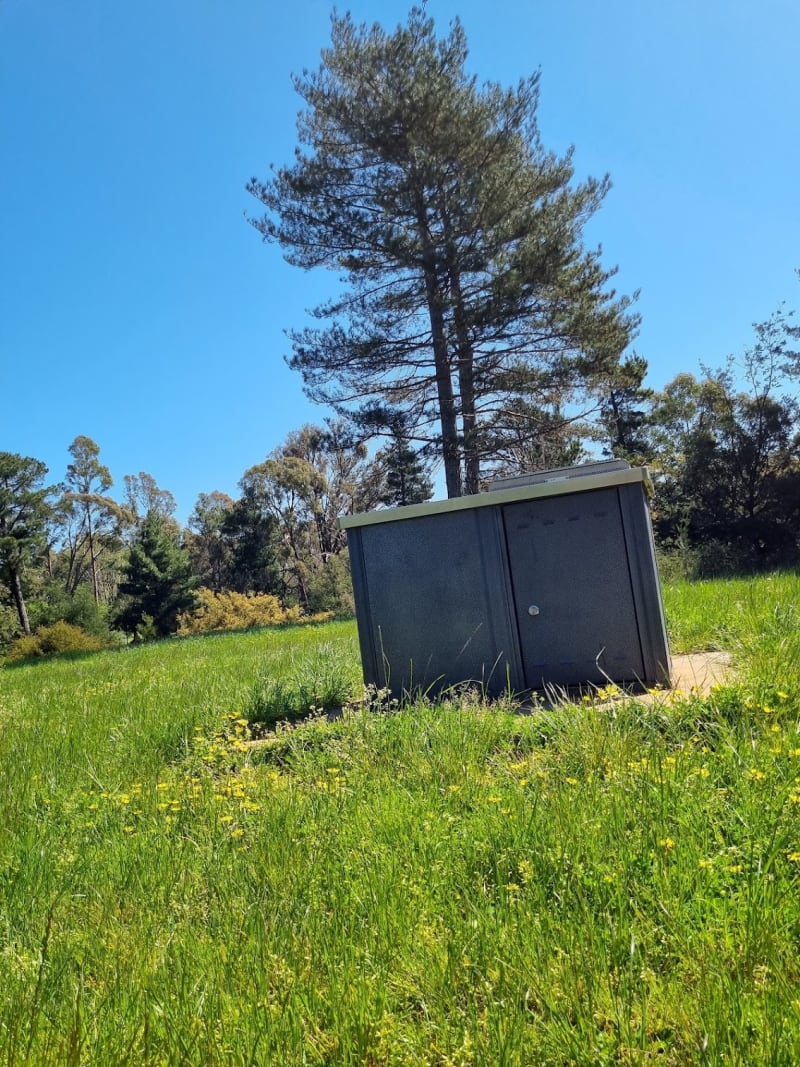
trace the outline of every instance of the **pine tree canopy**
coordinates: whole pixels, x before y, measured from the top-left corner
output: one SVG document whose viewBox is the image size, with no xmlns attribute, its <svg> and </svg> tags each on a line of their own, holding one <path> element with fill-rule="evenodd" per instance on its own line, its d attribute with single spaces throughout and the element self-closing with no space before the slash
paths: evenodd
<svg viewBox="0 0 800 1067">
<path fill-rule="evenodd" d="M 320 68 L 294 79 L 305 106 L 298 119 L 299 146 L 292 165 L 277 169 L 266 182 L 253 178 L 247 187 L 267 211 L 251 220 L 266 240 L 279 242 L 289 263 L 305 268 L 326 267 L 340 274 L 337 295 L 313 312 L 319 324 L 292 332 L 290 366 L 300 371 L 310 398 L 333 406 L 360 426 L 389 431 L 396 411 L 402 411 L 415 441 L 432 444 L 443 459 L 448 496 L 477 491 L 482 467 L 491 466 L 509 411 L 558 409 L 611 381 L 639 322 L 628 297 L 616 295 L 608 282 L 615 272 L 601 266 L 600 251 L 584 249 L 581 231 L 602 204 L 610 179 L 574 181 L 571 151 L 560 157 L 542 148 L 537 123 L 539 73 L 508 89 L 466 73 L 467 41 L 458 19 L 441 39 L 423 9 L 417 7 L 393 33 L 333 14 L 331 46 L 323 51 Z"/>
</svg>

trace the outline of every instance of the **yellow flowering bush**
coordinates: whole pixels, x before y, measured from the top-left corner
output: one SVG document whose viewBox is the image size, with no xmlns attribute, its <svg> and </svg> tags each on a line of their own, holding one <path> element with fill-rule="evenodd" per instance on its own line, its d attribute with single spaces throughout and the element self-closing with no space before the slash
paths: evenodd
<svg viewBox="0 0 800 1067">
<path fill-rule="evenodd" d="M 306 617 L 299 607 L 284 607 L 273 594 L 243 594 L 234 592 L 216 593 L 209 589 L 204 588 L 198 591 L 199 603 L 197 609 L 180 615 L 178 633 L 183 636 L 218 631 L 245 629 L 253 627 L 312 621 L 321 621 L 330 617 L 329 612 L 321 616 Z"/>
<path fill-rule="evenodd" d="M 69 652 L 90 652 L 102 650 L 108 644 L 101 638 L 88 633 L 79 627 L 63 621 L 59 621 L 51 625 L 39 628 L 35 634 L 21 637 L 13 642 L 5 656 L 10 663 L 29 658 Z"/>
</svg>

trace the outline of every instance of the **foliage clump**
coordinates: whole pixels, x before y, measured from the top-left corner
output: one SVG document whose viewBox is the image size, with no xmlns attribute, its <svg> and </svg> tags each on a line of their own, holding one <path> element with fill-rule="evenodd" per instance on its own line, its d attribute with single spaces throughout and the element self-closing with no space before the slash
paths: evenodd
<svg viewBox="0 0 800 1067">
<path fill-rule="evenodd" d="M 108 642 L 99 636 L 87 632 L 79 627 L 60 620 L 51 625 L 41 627 L 34 635 L 25 635 L 18 638 L 11 644 L 6 656 L 7 661 L 15 662 L 30 658 L 63 653 L 79 653 L 99 651 L 108 646 Z"/>
<path fill-rule="evenodd" d="M 284 607 L 273 594 L 243 594 L 235 592 L 218 593 L 205 588 L 198 591 L 199 605 L 195 610 L 181 614 L 178 621 L 178 633 L 183 636 L 217 631 L 246 629 L 254 627 L 311 621 L 321 621 L 331 616 L 327 613 L 309 618 L 304 616 L 300 606 Z"/>
</svg>

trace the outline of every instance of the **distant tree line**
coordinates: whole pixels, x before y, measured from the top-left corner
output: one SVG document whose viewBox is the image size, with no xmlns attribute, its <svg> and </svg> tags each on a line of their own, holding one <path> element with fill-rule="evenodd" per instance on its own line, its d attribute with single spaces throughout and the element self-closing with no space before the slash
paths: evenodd
<svg viewBox="0 0 800 1067">
<path fill-rule="evenodd" d="M 95 441 L 81 435 L 72 442 L 63 482 L 49 483 L 47 467 L 38 459 L 0 452 L 0 644 L 62 621 L 93 635 L 106 638 L 112 629 L 139 639 L 175 633 L 180 616 L 197 605 L 200 588 L 215 593 L 268 594 L 305 614 L 350 611 L 351 597 L 345 538 L 337 523 L 339 515 L 385 506 L 405 505 L 429 499 L 434 492 L 429 463 L 407 444 L 400 429 L 388 446 L 369 455 L 366 445 L 349 437 L 341 422 L 332 421 L 323 427 L 309 425 L 291 433 L 283 444 L 242 475 L 237 499 L 216 491 L 200 494 L 185 529 L 175 520 L 176 500 L 146 472 L 125 476 L 122 501 L 110 495 L 115 483 Z"/>
</svg>

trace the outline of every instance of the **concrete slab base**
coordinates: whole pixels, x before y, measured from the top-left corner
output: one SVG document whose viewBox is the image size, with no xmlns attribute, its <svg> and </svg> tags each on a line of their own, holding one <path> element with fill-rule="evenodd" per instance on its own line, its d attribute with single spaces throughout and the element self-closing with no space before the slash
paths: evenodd
<svg viewBox="0 0 800 1067">
<path fill-rule="evenodd" d="M 725 683 L 731 679 L 732 668 L 730 654 L 718 651 L 712 651 L 672 656 L 672 688 L 688 692 L 694 690 L 707 694 L 712 685 Z"/>
<path fill-rule="evenodd" d="M 732 680 L 733 670 L 731 656 L 727 653 L 719 651 L 672 655 L 672 684 L 670 688 L 657 689 L 651 692 L 631 691 L 627 696 L 639 703 L 655 703 L 663 700 L 671 694 L 695 692 L 705 696 L 715 684 L 723 684 Z M 576 691 L 553 688 L 539 695 L 539 702 L 547 706 L 560 706 L 578 702 L 585 693 L 598 691 L 592 687 L 588 690 Z M 598 694 L 601 698 L 601 707 L 607 703 L 611 704 L 625 694 L 614 695 L 601 688 Z M 524 710 L 531 710 L 527 704 Z"/>
</svg>

